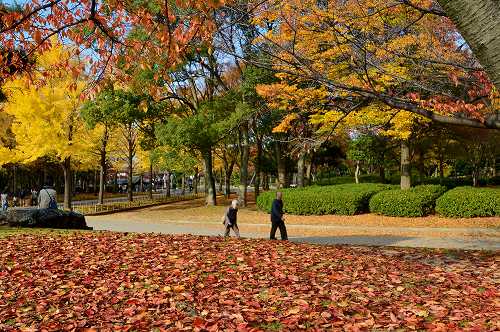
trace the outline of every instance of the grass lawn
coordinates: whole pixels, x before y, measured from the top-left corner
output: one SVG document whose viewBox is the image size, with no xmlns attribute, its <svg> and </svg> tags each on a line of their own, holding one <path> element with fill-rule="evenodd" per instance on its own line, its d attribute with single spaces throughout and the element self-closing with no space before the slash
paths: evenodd
<svg viewBox="0 0 500 332">
<path fill-rule="evenodd" d="M 269 331 L 314 330 L 362 330 L 433 329 L 437 331 L 464 330 L 499 330 L 498 254 L 490 252 L 479 252 L 338 246 L 334 247 L 259 240 L 226 240 L 214 237 L 174 236 L 88 232 L 28 231 L 4 230 L 0 243 L 0 330 L 71 330 L 88 327 L 105 330 L 209 330 Z"/>
</svg>

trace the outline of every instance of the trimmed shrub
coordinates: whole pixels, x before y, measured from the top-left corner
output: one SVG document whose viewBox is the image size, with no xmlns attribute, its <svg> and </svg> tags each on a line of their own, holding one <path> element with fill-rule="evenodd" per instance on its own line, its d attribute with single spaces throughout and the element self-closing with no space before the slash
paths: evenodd
<svg viewBox="0 0 500 332">
<path fill-rule="evenodd" d="M 466 218 L 475 217 L 500 216 L 500 189 L 489 188 L 459 187 L 449 191 L 439 198 L 436 203 L 436 212 L 447 217 L 462 217 Z"/>
<path fill-rule="evenodd" d="M 370 212 L 388 216 L 409 217 L 420 217 L 433 213 L 436 203 L 436 199 L 446 192 L 446 187 L 437 185 L 422 185 L 406 190 L 395 190 L 383 191 L 378 193 L 372 197 L 369 203 Z"/>
<path fill-rule="evenodd" d="M 346 176 L 324 177 L 319 177 L 318 175 L 318 179 L 314 183 L 315 185 L 322 186 L 328 186 L 344 184 L 355 184 L 355 176 Z M 380 183 L 382 182 L 380 177 L 376 175 L 368 175 L 364 174 L 359 176 L 360 183 Z"/>
<path fill-rule="evenodd" d="M 283 192 L 284 212 L 295 215 L 325 215 L 329 214 L 346 215 L 352 215 L 367 212 L 369 204 L 370 197 L 383 190 L 389 190 L 394 188 L 393 186 L 380 184 L 345 184 L 333 186 L 316 186 L 298 189 L 288 189 L 280 190 Z M 272 202 L 275 197 L 275 191 L 268 191 L 260 194 L 257 199 L 257 205 L 261 210 L 270 212 Z"/>
</svg>

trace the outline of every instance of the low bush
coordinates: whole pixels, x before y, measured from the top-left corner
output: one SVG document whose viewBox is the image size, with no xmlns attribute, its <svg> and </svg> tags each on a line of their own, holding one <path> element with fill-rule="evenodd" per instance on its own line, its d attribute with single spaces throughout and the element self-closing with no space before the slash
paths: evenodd
<svg viewBox="0 0 500 332">
<path fill-rule="evenodd" d="M 436 201 L 436 212 L 447 217 L 462 217 L 466 218 L 475 217 L 500 216 L 500 189 L 490 188 L 459 187 L 447 192 Z"/>
<path fill-rule="evenodd" d="M 420 217 L 433 213 L 436 203 L 436 199 L 446 192 L 446 187 L 437 185 L 422 185 L 406 190 L 392 190 L 379 192 L 370 199 L 369 206 L 371 212 L 387 216 L 410 217 Z"/>
<path fill-rule="evenodd" d="M 393 189 L 394 186 L 379 184 L 347 184 L 332 186 L 316 186 L 298 189 L 283 189 L 284 211 L 289 214 L 300 215 L 325 215 L 329 214 L 346 215 L 351 215 L 368 212 L 369 201 L 372 196 L 380 191 Z M 260 194 L 257 199 L 257 206 L 264 211 L 270 212 L 272 202 L 275 197 L 275 191 L 268 191 Z"/>
</svg>

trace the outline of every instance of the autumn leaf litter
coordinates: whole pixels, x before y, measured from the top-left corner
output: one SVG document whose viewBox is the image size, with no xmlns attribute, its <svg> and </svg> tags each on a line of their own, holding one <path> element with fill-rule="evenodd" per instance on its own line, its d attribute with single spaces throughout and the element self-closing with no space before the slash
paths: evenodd
<svg viewBox="0 0 500 332">
<path fill-rule="evenodd" d="M 76 233 L 70 236 L 32 235 L 12 236 L 1 240 L 0 275 L 0 330 L 76 330 L 90 327 L 102 330 L 187 330 L 210 331 L 224 330 L 251 331 L 274 330 L 371 330 L 424 329 L 440 331 L 459 330 L 499 330 L 498 255 L 493 252 L 470 252 L 435 250 L 312 245 L 260 240 L 226 240 L 215 237 L 149 235 L 128 235 L 116 233 Z"/>
</svg>

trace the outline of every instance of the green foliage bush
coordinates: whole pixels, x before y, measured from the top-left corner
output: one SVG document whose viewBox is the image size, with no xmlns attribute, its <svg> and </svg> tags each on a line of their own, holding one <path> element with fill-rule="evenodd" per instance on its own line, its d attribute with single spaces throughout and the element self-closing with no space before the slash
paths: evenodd
<svg viewBox="0 0 500 332">
<path fill-rule="evenodd" d="M 299 189 L 283 189 L 284 212 L 295 215 L 324 215 L 328 214 L 347 215 L 359 214 L 364 212 L 368 212 L 369 198 L 380 191 L 393 189 L 394 186 L 379 184 L 371 184 L 365 183 L 361 184 L 347 184 L 332 186 L 316 186 Z M 272 202 L 275 197 L 275 191 L 268 191 L 260 194 L 257 199 L 257 206 L 264 211 L 270 212 Z"/>
<path fill-rule="evenodd" d="M 449 191 L 439 198 L 436 203 L 436 212 L 447 217 L 477 217 L 500 216 L 500 189 L 490 188 L 458 187 Z"/>
<path fill-rule="evenodd" d="M 436 204 L 436 199 L 446 192 L 446 187 L 437 185 L 422 185 L 406 190 L 392 190 L 380 192 L 375 195 L 370 199 L 369 206 L 371 212 L 388 216 L 409 217 L 416 217 L 425 216 L 433 212 Z"/>
</svg>

